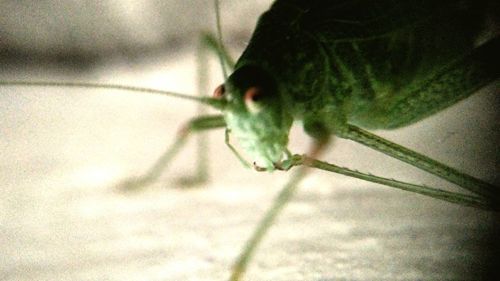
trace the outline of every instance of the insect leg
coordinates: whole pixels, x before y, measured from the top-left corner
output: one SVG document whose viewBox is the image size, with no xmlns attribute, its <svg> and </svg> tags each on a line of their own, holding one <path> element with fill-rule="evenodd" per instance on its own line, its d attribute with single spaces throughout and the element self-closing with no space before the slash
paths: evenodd
<svg viewBox="0 0 500 281">
<path fill-rule="evenodd" d="M 324 149 L 328 143 L 328 139 L 316 141 L 309 155 L 312 156 L 305 159 L 302 166 L 292 174 L 292 176 L 273 201 L 272 205 L 265 214 L 255 229 L 252 235 L 245 245 L 243 250 L 234 265 L 230 278 L 231 281 L 235 281 L 240 280 L 246 269 L 255 251 L 263 238 L 274 222 L 279 213 L 290 200 L 295 193 L 301 180 L 303 179 L 309 170 L 310 165 L 309 161 L 320 154 Z"/>
<path fill-rule="evenodd" d="M 224 46 L 220 44 L 215 36 L 210 33 L 203 33 L 200 39 L 200 42 L 198 47 L 197 66 L 197 75 L 198 93 L 202 95 L 210 90 L 206 88 L 208 84 L 208 73 L 209 66 L 208 62 L 207 51 L 212 51 L 220 58 L 221 64 L 225 63 L 228 68 L 232 69 L 234 65 L 234 61 L 230 56 Z M 208 143 L 206 135 L 201 133 L 197 135 L 196 143 L 197 143 L 196 177 L 185 177 L 181 179 L 181 185 L 189 185 L 198 184 L 207 180 L 208 178 Z M 200 103 L 198 106 L 198 113 L 202 116 L 207 114 L 206 105 Z"/>
<path fill-rule="evenodd" d="M 226 129 L 225 132 L 225 143 L 228 147 L 242 164 L 245 167 L 249 168 L 252 166 L 244 159 L 230 142 L 230 133 L 229 129 Z"/>
<path fill-rule="evenodd" d="M 212 129 L 225 127 L 225 122 L 222 115 L 208 115 L 194 118 L 181 128 L 175 141 L 158 159 L 155 163 L 144 175 L 126 180 L 119 185 L 119 188 L 125 190 L 134 190 L 148 185 L 155 182 L 170 162 L 184 145 L 191 134 Z"/>
<path fill-rule="evenodd" d="M 498 206 L 491 205 L 487 202 L 482 197 L 460 193 L 447 191 L 435 188 L 399 181 L 393 179 L 385 178 L 370 174 L 368 174 L 342 167 L 329 163 L 317 160 L 304 155 L 293 155 L 291 162 L 291 166 L 303 165 L 307 165 L 311 167 L 344 175 L 384 185 L 391 187 L 416 193 L 442 200 L 461 205 L 488 210 L 498 210 Z"/>
<path fill-rule="evenodd" d="M 209 176 L 208 171 L 208 138 L 206 134 L 201 131 L 196 137 L 196 171 L 194 177 L 182 177 L 180 183 L 184 186 L 189 186 L 207 181 Z M 209 81 L 208 75 L 209 71 L 209 66 L 207 54 L 203 38 L 198 45 L 198 49 L 196 61 L 197 67 L 197 92 L 200 97 L 204 96 L 209 91 L 208 87 Z M 203 116 L 207 114 L 207 107 L 200 103 L 197 106 L 197 113 L 199 116 Z"/>
<path fill-rule="evenodd" d="M 202 33 L 202 44 L 208 49 L 213 51 L 221 60 L 230 70 L 234 69 L 235 62 L 234 60 L 230 55 L 227 49 L 223 46 L 218 43 L 218 40 L 214 34 L 206 32 L 208 33 Z"/>
<path fill-rule="evenodd" d="M 499 192 L 497 188 L 490 184 L 459 171 L 430 158 L 380 137 L 352 125 L 348 125 L 346 130 L 339 135 L 340 137 L 350 139 L 395 158 L 442 178 L 461 187 L 485 198 L 491 204 L 499 203 L 500 199 Z"/>
</svg>

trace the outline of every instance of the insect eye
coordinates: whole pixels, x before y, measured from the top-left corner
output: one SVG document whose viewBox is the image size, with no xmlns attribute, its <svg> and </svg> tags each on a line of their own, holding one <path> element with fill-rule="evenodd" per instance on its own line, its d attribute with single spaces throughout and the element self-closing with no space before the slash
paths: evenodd
<svg viewBox="0 0 500 281">
<path fill-rule="evenodd" d="M 213 98 L 220 99 L 222 99 L 224 97 L 225 93 L 225 88 L 224 84 L 219 85 L 216 89 L 215 89 L 213 94 Z"/>
<path fill-rule="evenodd" d="M 256 112 L 260 111 L 261 107 L 260 101 L 262 100 L 263 96 L 262 90 L 258 87 L 251 87 L 245 92 L 244 99 L 246 105 L 249 111 L 253 113 L 258 113 Z"/>
</svg>

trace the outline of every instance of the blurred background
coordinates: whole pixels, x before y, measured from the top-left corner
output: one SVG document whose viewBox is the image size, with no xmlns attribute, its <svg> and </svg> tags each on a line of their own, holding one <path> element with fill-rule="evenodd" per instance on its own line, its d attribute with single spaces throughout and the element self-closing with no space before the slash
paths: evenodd
<svg viewBox="0 0 500 281">
<path fill-rule="evenodd" d="M 197 113 L 197 106 L 189 102 L 170 98 L 106 90 L 0 86 L 0 280 L 220 280 L 228 277 L 231 265 L 255 226 L 289 175 L 283 172 L 260 173 L 244 168 L 225 146 L 222 129 L 208 134 L 211 181 L 197 188 L 183 188 L 178 179 L 194 171 L 197 150 L 192 142 L 171 164 L 161 181 L 136 192 L 123 192 L 116 188 L 123 179 L 143 173 L 174 139 L 179 126 Z M 462 207 L 325 172 L 315 172 L 310 175 L 262 244 L 248 272 L 249 280 L 487 280 L 496 265 L 492 262 L 498 253 L 498 217 L 491 213 Z M 200 33 L 215 30 L 215 13 L 211 0 L 110 1 L 0 1 L 0 80 L 37 80 L 98 82 L 156 88 L 191 94 L 198 92 L 196 60 Z M 498 81 L 468 99 L 421 122 L 400 130 L 377 133 L 498 186 L 499 94 Z M 348 141 L 336 140 L 324 159 L 345 166 L 379 175 L 452 189 L 452 185 Z M 248 1 L 226 0 L 221 3 L 223 36 L 235 58 L 244 50 L 259 15 L 269 7 L 271 0 Z M 291 150 L 297 153 L 306 152 L 309 141 L 298 124 L 291 134 Z M 211 76 L 206 95 L 223 80 L 217 60 L 211 59 L 206 71 Z"/>
</svg>

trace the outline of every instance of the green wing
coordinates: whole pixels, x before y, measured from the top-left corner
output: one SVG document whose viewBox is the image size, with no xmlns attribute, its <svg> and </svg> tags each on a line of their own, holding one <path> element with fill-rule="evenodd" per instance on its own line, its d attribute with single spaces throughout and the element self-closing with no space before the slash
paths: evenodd
<svg viewBox="0 0 500 281">
<path fill-rule="evenodd" d="M 437 71 L 427 76 L 427 80 L 419 80 L 418 83 L 413 83 L 405 89 L 400 91 L 396 97 L 389 102 L 381 102 L 376 105 L 380 113 L 373 117 L 368 117 L 364 119 L 365 127 L 370 127 L 390 129 L 408 125 L 431 115 L 471 95 L 481 88 L 500 77 L 500 58 L 497 51 L 500 50 L 500 37 L 496 37 L 485 44 L 473 50 L 470 54 L 452 61 Z"/>
<path fill-rule="evenodd" d="M 387 1 L 318 1 L 283 0 L 275 2 L 270 12 L 277 22 L 286 23 L 290 34 L 295 30 L 316 42 L 310 45 L 308 39 L 295 39 L 306 49 L 317 47 L 325 56 L 315 56 L 315 62 L 309 73 L 302 73 L 302 77 L 309 75 L 310 84 L 325 85 L 316 81 L 329 81 L 329 88 L 323 91 L 316 89 L 294 93 L 295 100 L 299 102 L 313 98 L 319 100 L 318 95 L 324 95 L 323 101 L 339 100 L 349 122 L 367 128 L 393 128 L 407 125 L 426 117 L 466 97 L 498 76 L 498 72 L 484 65 L 485 61 L 475 63 L 470 53 L 485 51 L 475 51 L 475 42 L 482 32 L 488 3 L 479 1 L 431 1 L 427 0 Z M 320 68 L 326 65 L 328 69 L 321 75 L 333 78 L 314 78 Z M 313 52 L 301 50 L 299 45 L 297 53 L 308 52 L 310 58 Z"/>
<path fill-rule="evenodd" d="M 249 44 L 235 67 L 238 68 L 246 64 L 258 65 L 273 75 L 280 84 L 281 94 L 286 105 L 297 118 L 328 112 L 334 112 L 351 123 L 366 128 L 395 128 L 415 122 L 466 97 L 499 75 L 494 68 L 485 66 L 482 62 L 472 63 L 471 54 L 484 51 L 475 49 L 475 44 L 483 29 L 488 2 L 472 0 L 455 1 L 415 0 L 342 1 L 322 0 L 279 0 L 261 17 Z"/>
<path fill-rule="evenodd" d="M 344 109 L 349 122 L 367 128 L 394 128 L 404 126 L 422 119 L 468 96 L 482 86 L 499 77 L 498 69 L 483 53 L 493 54 L 492 47 L 475 50 L 475 42 L 481 33 L 485 17 L 486 3 L 478 1 L 347 1 L 338 6 L 332 5 L 325 9 L 317 9 L 317 13 L 309 19 L 311 23 L 302 23 L 303 27 L 317 37 L 330 57 L 335 74 L 340 77 L 340 81 L 349 85 L 350 98 Z M 329 94 L 337 94 L 334 89 Z"/>
</svg>

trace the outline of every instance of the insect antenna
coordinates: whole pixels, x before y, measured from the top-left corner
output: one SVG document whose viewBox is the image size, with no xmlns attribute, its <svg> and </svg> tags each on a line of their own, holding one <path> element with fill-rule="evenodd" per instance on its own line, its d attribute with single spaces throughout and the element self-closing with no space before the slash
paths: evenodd
<svg viewBox="0 0 500 281">
<path fill-rule="evenodd" d="M 192 96 L 180 93 L 150 88 L 113 84 L 105 84 L 85 82 L 68 82 L 46 81 L 33 81 L 7 80 L 1 81 L 0 79 L 0 86 L 36 87 L 57 87 L 78 88 L 99 89 L 103 89 L 127 91 L 138 93 L 161 95 L 196 101 L 200 103 L 208 105 L 217 109 L 223 109 L 225 102 L 222 100 L 206 97 L 202 97 Z"/>
<path fill-rule="evenodd" d="M 225 47 L 223 42 L 222 29 L 220 10 L 220 4 L 219 0 L 214 0 L 214 6 L 216 18 L 216 34 L 214 35 L 210 33 L 205 34 L 205 42 L 209 48 L 214 50 L 219 60 L 223 74 L 224 80 L 227 80 L 228 76 L 229 76 L 228 71 L 233 71 L 235 64 L 235 60 L 230 56 L 228 51 Z"/>
<path fill-rule="evenodd" d="M 220 5 L 219 0 L 214 0 L 215 11 L 216 19 L 216 23 L 217 45 L 217 55 L 219 59 L 221 67 L 223 74 L 224 80 L 227 80 L 228 76 L 228 71 L 226 68 L 226 64 L 224 63 L 225 59 L 224 57 L 225 57 L 223 53 L 228 53 L 222 48 L 224 48 L 222 36 L 221 18 L 220 13 Z"/>
</svg>

